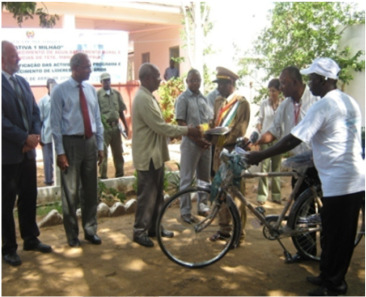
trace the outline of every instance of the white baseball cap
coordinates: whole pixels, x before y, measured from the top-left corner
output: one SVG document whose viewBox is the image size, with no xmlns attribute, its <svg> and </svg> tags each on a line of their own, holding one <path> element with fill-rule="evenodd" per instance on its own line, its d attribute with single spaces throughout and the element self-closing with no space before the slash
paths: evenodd
<svg viewBox="0 0 366 297">
<path fill-rule="evenodd" d="M 331 79 L 338 80 L 338 75 L 341 69 L 335 61 L 329 58 L 326 58 L 322 57 L 320 58 L 316 58 L 310 66 L 309 68 L 303 69 L 299 72 L 302 74 L 307 75 L 314 73 Z"/>
</svg>

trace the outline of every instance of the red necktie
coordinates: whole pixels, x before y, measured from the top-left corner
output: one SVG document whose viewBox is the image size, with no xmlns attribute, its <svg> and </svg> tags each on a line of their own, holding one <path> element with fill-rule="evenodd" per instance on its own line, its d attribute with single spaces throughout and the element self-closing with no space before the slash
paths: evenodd
<svg viewBox="0 0 366 297">
<path fill-rule="evenodd" d="M 83 117 L 84 126 L 85 134 L 85 138 L 89 138 L 93 135 L 91 125 L 89 116 L 87 103 L 83 90 L 81 83 L 79 86 L 80 104 Z"/>
</svg>

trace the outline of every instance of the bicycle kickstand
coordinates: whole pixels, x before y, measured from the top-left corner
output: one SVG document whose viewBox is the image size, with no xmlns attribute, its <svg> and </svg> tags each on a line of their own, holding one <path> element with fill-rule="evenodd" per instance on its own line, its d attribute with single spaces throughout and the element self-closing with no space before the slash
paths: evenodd
<svg viewBox="0 0 366 297">
<path fill-rule="evenodd" d="M 292 256 L 291 254 L 286 248 L 279 238 L 277 238 L 277 240 L 283 249 L 284 254 L 285 258 L 285 263 L 292 263 Z"/>
</svg>

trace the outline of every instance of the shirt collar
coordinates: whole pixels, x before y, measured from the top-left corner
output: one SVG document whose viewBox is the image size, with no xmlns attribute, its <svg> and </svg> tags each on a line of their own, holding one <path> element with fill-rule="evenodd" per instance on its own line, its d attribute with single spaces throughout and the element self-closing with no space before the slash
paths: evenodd
<svg viewBox="0 0 366 297">
<path fill-rule="evenodd" d="M 198 95 L 197 93 L 193 93 L 188 87 L 187 90 L 186 90 L 189 95 L 192 96 L 202 96 L 201 92 L 199 91 Z"/>
<path fill-rule="evenodd" d="M 12 77 L 15 77 L 15 73 L 14 75 L 10 75 L 10 74 L 3 70 L 2 69 L 2 73 L 6 78 L 7 80 L 13 84 L 14 83 L 10 81 L 11 76 Z"/>
<path fill-rule="evenodd" d="M 107 92 L 104 88 L 101 88 L 102 95 L 104 96 L 108 93 Z M 110 91 L 110 95 L 113 95 L 114 93 L 113 89 L 111 88 L 108 90 Z"/>
</svg>

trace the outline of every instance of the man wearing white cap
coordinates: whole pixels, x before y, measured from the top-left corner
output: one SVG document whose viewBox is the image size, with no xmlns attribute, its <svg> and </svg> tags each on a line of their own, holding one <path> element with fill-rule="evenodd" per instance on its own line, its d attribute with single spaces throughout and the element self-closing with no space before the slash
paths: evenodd
<svg viewBox="0 0 366 297">
<path fill-rule="evenodd" d="M 340 69 L 336 62 L 329 58 L 316 58 L 310 67 L 301 71 L 302 74 L 309 75 L 311 92 L 322 97 L 319 101 L 313 104 L 301 122 L 286 136 L 274 146 L 262 152 L 252 152 L 247 156 L 249 164 L 256 164 L 262 160 L 272 156 L 286 152 L 303 142 L 312 144 L 314 162 L 319 174 L 322 183 L 323 199 L 323 207 L 321 211 L 322 229 L 321 245 L 322 251 L 320 265 L 320 275 L 315 277 L 308 277 L 307 281 L 320 287 L 308 293 L 312 296 L 320 296 L 345 294 L 347 290 L 347 285 L 345 278 L 353 252 L 359 211 L 365 192 L 365 178 L 361 153 L 361 114 L 359 106 L 353 98 L 337 89 L 336 85 Z"/>
</svg>

